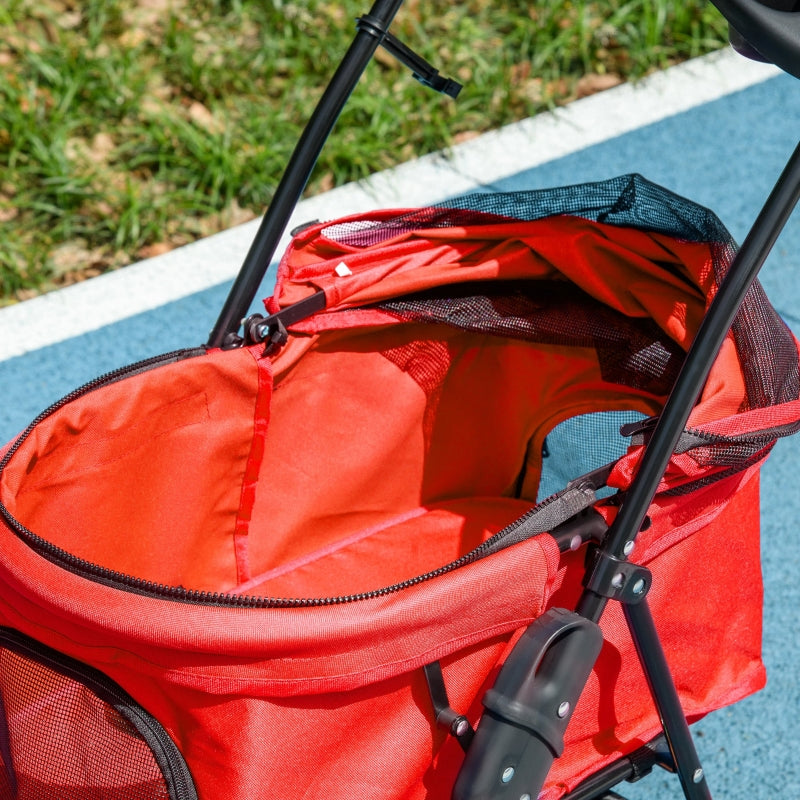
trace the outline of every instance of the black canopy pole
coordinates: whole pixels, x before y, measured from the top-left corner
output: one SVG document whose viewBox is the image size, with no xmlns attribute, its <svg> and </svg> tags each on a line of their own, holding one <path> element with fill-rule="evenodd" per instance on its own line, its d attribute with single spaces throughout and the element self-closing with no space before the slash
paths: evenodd
<svg viewBox="0 0 800 800">
<path fill-rule="evenodd" d="M 358 32 L 313 113 L 297 144 L 269 207 L 209 337 L 207 347 L 220 347 L 231 344 L 267 270 L 296 205 L 300 198 L 323 147 L 348 99 L 381 42 L 381 32 L 386 32 L 404 0 L 376 0 L 369 13 L 370 25 L 358 28 Z"/>
</svg>

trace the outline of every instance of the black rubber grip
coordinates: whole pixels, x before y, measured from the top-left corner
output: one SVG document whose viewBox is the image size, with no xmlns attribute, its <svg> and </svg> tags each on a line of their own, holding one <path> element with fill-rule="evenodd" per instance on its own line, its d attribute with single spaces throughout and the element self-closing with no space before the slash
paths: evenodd
<svg viewBox="0 0 800 800">
<path fill-rule="evenodd" d="M 773 63 L 791 75 L 800 78 L 800 12 L 793 9 L 799 4 L 790 0 L 769 0 L 765 3 L 758 0 L 710 0 L 726 18 L 733 29 L 768 62 Z"/>
</svg>

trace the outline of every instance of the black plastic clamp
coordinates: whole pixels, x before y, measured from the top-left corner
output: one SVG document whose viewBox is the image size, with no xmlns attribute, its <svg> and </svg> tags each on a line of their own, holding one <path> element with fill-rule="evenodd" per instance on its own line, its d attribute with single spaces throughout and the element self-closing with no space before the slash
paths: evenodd
<svg viewBox="0 0 800 800">
<path fill-rule="evenodd" d="M 652 583 L 652 574 L 647 568 L 604 552 L 601 547 L 591 547 L 587 553 L 587 568 L 584 586 L 589 590 L 600 596 L 616 600 L 631 605 L 637 604 L 646 598 Z"/>
<path fill-rule="evenodd" d="M 483 701 L 485 709 L 456 781 L 453 793 L 454 800 L 516 800 L 527 795 L 533 798 L 538 795 L 554 759 L 563 751 L 565 730 L 602 647 L 603 635 L 597 624 L 575 613 L 562 609 L 549 609 L 526 630 L 506 660 L 493 687 L 486 694 Z"/>
<path fill-rule="evenodd" d="M 381 43 L 386 35 L 388 35 L 388 27 L 382 24 L 374 15 L 368 14 L 364 14 L 356 19 L 356 27 L 359 32 L 364 32 L 376 38 Z"/>
<path fill-rule="evenodd" d="M 603 540 L 608 530 L 608 526 L 603 516 L 590 506 L 556 527 L 549 534 L 555 539 L 561 552 L 575 551 L 587 542 L 592 541 L 599 543 Z"/>
</svg>

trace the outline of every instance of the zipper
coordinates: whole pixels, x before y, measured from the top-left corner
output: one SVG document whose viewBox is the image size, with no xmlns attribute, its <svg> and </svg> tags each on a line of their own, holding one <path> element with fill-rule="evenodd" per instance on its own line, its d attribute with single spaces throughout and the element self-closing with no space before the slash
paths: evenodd
<svg viewBox="0 0 800 800">
<path fill-rule="evenodd" d="M 188 766 L 176 745 L 160 723 L 115 682 L 101 672 L 46 646 L 12 629 L 0 627 L 0 643 L 19 655 L 29 658 L 57 673 L 86 687 L 100 700 L 110 706 L 134 727 L 153 755 L 156 765 L 164 780 L 170 800 L 197 800 L 197 794 Z"/>
<path fill-rule="evenodd" d="M 467 566 L 504 549 L 504 540 L 510 538 L 512 544 L 519 543 L 512 538 L 515 532 L 526 525 L 530 518 L 561 497 L 559 493 L 546 499 L 465 555 L 435 570 L 383 588 L 351 595 L 317 598 L 278 598 L 204 591 L 159 584 L 112 570 L 76 556 L 46 541 L 29 530 L 12 516 L 1 503 L 0 510 L 8 525 L 36 552 L 57 565 L 77 575 L 114 588 L 150 597 L 199 605 L 254 609 L 301 608 L 339 605 L 374 599 L 400 592 Z"/>
<path fill-rule="evenodd" d="M 445 575 L 495 553 L 504 548 L 504 539 L 509 538 L 529 521 L 531 516 L 559 498 L 564 492 L 559 492 L 547 498 L 468 553 L 445 565 L 425 574 L 382 588 L 352 595 L 318 598 L 279 598 L 206 591 L 160 584 L 113 570 L 83 559 L 56 546 L 29 530 L 0 503 L 0 513 L 9 527 L 34 551 L 51 562 L 75 574 L 110 587 L 150 597 L 199 605 L 255 609 L 300 608 L 330 606 L 374 599 L 393 594 Z M 205 348 L 193 348 L 169 353 L 130 365 L 98 377 L 76 389 L 38 415 L 12 445 L 0 463 L 0 474 L 23 441 L 39 423 L 69 403 L 94 390 L 144 371 L 205 353 Z M 566 492 L 583 479 L 578 479 L 567 486 Z"/>
<path fill-rule="evenodd" d="M 57 565 L 75 574 L 111 587 L 151 597 L 200 605 L 255 609 L 300 608 L 330 606 L 374 599 L 399 592 L 444 575 L 475 562 L 502 549 L 502 539 L 510 535 L 524 524 L 536 510 L 553 501 L 548 498 L 474 549 L 456 560 L 425 574 L 382 588 L 352 595 L 318 598 L 278 598 L 205 591 L 159 584 L 112 570 L 81 558 L 53 545 L 32 532 L 19 522 L 0 503 L 0 510 L 8 525 L 36 552 Z"/>
</svg>

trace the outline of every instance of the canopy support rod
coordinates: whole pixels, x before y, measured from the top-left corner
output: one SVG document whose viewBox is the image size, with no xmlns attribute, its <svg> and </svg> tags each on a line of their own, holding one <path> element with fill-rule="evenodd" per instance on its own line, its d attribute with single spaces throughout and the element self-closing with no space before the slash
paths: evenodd
<svg viewBox="0 0 800 800">
<path fill-rule="evenodd" d="M 376 0 L 369 14 L 372 25 L 370 30 L 360 27 L 349 49 L 345 55 L 313 113 L 297 144 L 276 191 L 209 337 L 208 347 L 231 347 L 242 343 L 237 331 L 257 291 L 296 205 L 300 198 L 325 143 L 351 94 L 381 42 L 380 37 L 375 35 L 375 27 L 386 32 L 404 0 Z"/>
</svg>

